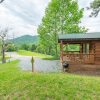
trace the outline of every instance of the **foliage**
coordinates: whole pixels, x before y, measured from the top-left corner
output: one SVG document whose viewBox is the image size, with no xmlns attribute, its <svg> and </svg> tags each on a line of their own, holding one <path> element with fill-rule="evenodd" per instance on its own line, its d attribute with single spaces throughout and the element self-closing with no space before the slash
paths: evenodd
<svg viewBox="0 0 100 100">
<path fill-rule="evenodd" d="M 20 48 L 23 50 L 27 50 L 28 51 L 30 46 L 27 44 L 22 44 Z"/>
<path fill-rule="evenodd" d="M 33 43 L 30 47 L 30 49 L 32 52 L 36 50 L 37 46 L 34 44 Z"/>
<path fill-rule="evenodd" d="M 6 51 L 9 52 L 13 51 L 17 51 L 18 48 L 12 43 L 7 43 L 6 46 Z"/>
<path fill-rule="evenodd" d="M 45 12 L 45 16 L 43 17 L 42 22 L 39 26 L 38 28 L 38 32 L 40 39 L 40 45 L 39 47 L 42 53 L 50 54 L 53 55 L 58 56 L 59 52 L 58 40 L 58 36 L 61 32 L 61 34 L 74 33 L 86 32 L 87 31 L 84 27 L 80 27 L 79 24 L 81 21 L 82 16 L 83 18 L 83 9 L 79 9 L 78 3 L 76 1 L 72 0 L 53 0 L 49 3 L 48 7 Z"/>
<path fill-rule="evenodd" d="M 1 26 L 0 29 L 0 35 L 1 43 L 2 51 L 1 49 L 2 57 L 2 63 L 6 63 L 5 54 L 5 38 L 6 38 L 9 31 L 8 27 L 2 28 Z"/>
<path fill-rule="evenodd" d="M 58 73 L 39 73 L 23 72 L 17 67 L 18 61 L 13 61 L 13 62 L 5 64 L 0 64 L 0 100 L 67 100 L 65 99 L 72 100 L 100 100 L 100 77 L 95 77 L 74 75 L 70 74 Z"/>
<path fill-rule="evenodd" d="M 100 0 L 95 0 L 90 4 L 90 8 L 94 11 L 92 12 L 90 17 L 95 16 L 96 17 L 100 11 Z"/>
<path fill-rule="evenodd" d="M 22 50 L 32 51 L 32 52 L 36 50 L 37 46 L 38 45 L 33 44 L 29 45 L 30 44 L 23 44 L 18 48 Z"/>
<path fill-rule="evenodd" d="M 70 51 L 80 51 L 80 45 L 76 45 L 78 44 L 74 45 L 68 45 L 68 46 L 67 50 Z"/>
</svg>

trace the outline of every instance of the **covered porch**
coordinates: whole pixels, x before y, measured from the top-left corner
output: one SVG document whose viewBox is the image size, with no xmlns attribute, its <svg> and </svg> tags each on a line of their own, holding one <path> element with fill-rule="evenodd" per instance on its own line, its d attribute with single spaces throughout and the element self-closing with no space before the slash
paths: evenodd
<svg viewBox="0 0 100 100">
<path fill-rule="evenodd" d="M 61 55 L 60 58 L 62 63 L 65 62 L 71 63 L 72 65 L 72 63 L 75 64 L 94 64 L 95 62 L 94 57 L 95 59 L 95 55 L 94 44 L 90 42 L 73 42 L 75 43 L 70 42 L 66 42 L 62 40 L 60 43 L 60 50 L 61 48 L 60 55 Z M 75 45 L 78 50 L 75 50 L 75 48 L 73 49 L 72 50 L 68 48 L 70 48 L 70 46 L 74 46 L 75 47 Z"/>
<path fill-rule="evenodd" d="M 95 62 L 95 44 L 92 39 L 85 34 L 68 34 L 64 35 L 61 35 L 59 39 L 60 47 L 60 58 L 62 63 L 65 62 L 69 63 L 70 64 L 94 64 Z M 72 47 L 72 49 L 68 49 L 71 47 Z"/>
</svg>

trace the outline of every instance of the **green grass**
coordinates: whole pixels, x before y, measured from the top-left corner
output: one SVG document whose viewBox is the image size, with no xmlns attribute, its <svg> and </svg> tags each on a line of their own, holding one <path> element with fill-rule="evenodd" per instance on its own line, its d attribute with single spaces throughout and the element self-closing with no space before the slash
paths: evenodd
<svg viewBox="0 0 100 100">
<path fill-rule="evenodd" d="M 50 55 L 47 55 L 39 53 L 28 51 L 23 50 L 19 50 L 18 53 L 19 55 L 30 56 L 38 57 L 46 60 L 56 60 L 57 58 Z"/>
<path fill-rule="evenodd" d="M 13 61 L 13 62 L 5 64 L 0 64 L 0 100 L 100 100 L 100 77 L 96 77 L 84 76 L 75 75 L 60 73 L 39 73 L 23 72 L 17 67 L 18 61 Z"/>
</svg>

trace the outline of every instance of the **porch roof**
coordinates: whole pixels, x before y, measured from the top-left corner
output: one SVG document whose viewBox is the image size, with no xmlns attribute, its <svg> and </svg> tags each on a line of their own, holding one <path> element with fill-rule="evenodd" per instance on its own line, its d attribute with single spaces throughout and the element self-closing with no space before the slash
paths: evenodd
<svg viewBox="0 0 100 100">
<path fill-rule="evenodd" d="M 96 32 L 92 33 L 83 33 L 71 34 L 67 34 L 59 35 L 59 39 L 57 40 L 62 41 L 60 40 L 69 41 L 80 41 L 84 40 L 82 41 L 87 40 L 87 41 L 90 40 L 100 40 L 100 32 Z"/>
</svg>

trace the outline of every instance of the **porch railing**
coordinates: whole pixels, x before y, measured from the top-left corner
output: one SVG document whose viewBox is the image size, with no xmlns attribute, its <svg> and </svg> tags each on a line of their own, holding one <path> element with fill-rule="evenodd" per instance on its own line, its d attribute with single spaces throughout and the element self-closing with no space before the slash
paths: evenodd
<svg viewBox="0 0 100 100">
<path fill-rule="evenodd" d="M 95 59 L 95 54 L 87 54 L 79 53 L 75 54 L 71 53 L 67 53 L 63 52 L 62 54 L 61 52 L 61 60 L 64 61 L 65 61 L 76 64 L 82 63 L 80 64 L 94 64 L 95 62 L 94 57 Z"/>
</svg>

